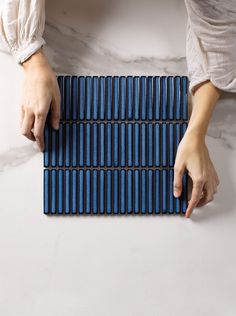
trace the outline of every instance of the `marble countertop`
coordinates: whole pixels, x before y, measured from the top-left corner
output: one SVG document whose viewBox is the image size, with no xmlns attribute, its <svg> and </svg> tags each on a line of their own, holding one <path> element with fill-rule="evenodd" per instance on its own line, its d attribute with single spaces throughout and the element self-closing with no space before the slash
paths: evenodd
<svg viewBox="0 0 236 316">
<path fill-rule="evenodd" d="M 218 103 L 208 130 L 206 141 L 221 182 L 214 201 L 204 207 L 196 209 L 190 220 L 178 216 L 134 217 L 47 217 L 42 213 L 43 157 L 35 145 L 20 134 L 19 121 L 19 100 L 23 78 L 22 68 L 16 64 L 8 52 L 1 48 L 0 53 L 0 245 L 1 252 L 0 267 L 0 315 L 9 316 L 70 316 L 74 315 L 91 316 L 132 316 L 157 316 L 185 315 L 198 316 L 236 316 L 236 254 L 235 250 L 236 230 L 236 99 L 234 94 L 224 94 Z M 50 0 L 47 4 L 47 19 L 45 29 L 46 53 L 57 74 L 108 75 L 186 75 L 185 42 L 186 13 L 184 3 L 177 0 L 161 1 L 128 0 L 114 1 L 99 0 L 58 2 Z"/>
</svg>

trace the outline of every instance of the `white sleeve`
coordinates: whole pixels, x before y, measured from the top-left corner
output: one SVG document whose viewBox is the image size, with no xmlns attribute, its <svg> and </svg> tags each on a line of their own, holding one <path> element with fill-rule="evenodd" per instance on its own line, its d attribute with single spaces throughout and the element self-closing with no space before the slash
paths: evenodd
<svg viewBox="0 0 236 316">
<path fill-rule="evenodd" d="M 21 63 L 20 64 L 26 60 L 42 46 L 46 43 L 43 37 L 42 38 L 43 34 L 45 25 L 45 0 L 5 0 L 1 8 L 0 17 L 0 37 L 7 47 L 12 54 L 17 63 Z"/>
<path fill-rule="evenodd" d="M 235 0 L 218 1 L 216 0 L 185 0 L 188 15 L 188 19 L 186 31 L 186 57 L 188 69 L 188 73 L 190 82 L 189 88 L 189 92 L 194 94 L 194 89 L 196 85 L 206 80 L 210 80 L 215 86 L 222 90 L 230 92 L 236 92 L 236 11 Z"/>
</svg>

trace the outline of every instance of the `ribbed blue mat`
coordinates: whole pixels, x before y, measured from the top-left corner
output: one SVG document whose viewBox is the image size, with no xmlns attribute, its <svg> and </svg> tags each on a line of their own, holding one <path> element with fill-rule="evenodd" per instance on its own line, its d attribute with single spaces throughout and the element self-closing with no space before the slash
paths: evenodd
<svg viewBox="0 0 236 316">
<path fill-rule="evenodd" d="M 59 131 L 52 130 L 49 123 L 50 113 L 46 122 L 44 136 L 45 140 L 44 163 L 44 214 L 178 214 L 184 214 L 187 208 L 187 170 L 183 177 L 183 191 L 180 198 L 174 198 L 173 193 L 174 162 L 178 145 L 186 130 L 188 122 L 188 104 L 187 99 L 189 82 L 187 76 L 57 76 L 61 95 L 61 118 Z"/>
</svg>

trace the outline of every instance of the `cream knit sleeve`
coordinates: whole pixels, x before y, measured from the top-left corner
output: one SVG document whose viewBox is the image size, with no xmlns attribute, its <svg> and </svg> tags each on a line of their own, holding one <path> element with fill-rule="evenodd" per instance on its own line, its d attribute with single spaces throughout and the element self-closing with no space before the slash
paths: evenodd
<svg viewBox="0 0 236 316">
<path fill-rule="evenodd" d="M 194 89 L 196 85 L 206 80 L 210 80 L 217 87 L 222 90 L 230 92 L 236 92 L 236 5 L 235 0 L 227 0 L 223 1 L 213 0 L 185 0 L 188 16 L 186 40 L 186 56 L 190 83 L 188 91 L 194 93 Z"/>
<path fill-rule="evenodd" d="M 0 13 L 0 38 L 6 46 L 13 56 L 17 63 L 21 63 L 20 64 L 26 60 L 42 46 L 46 43 L 43 37 L 42 38 L 43 34 L 45 25 L 45 0 L 4 0 L 1 6 Z"/>
</svg>

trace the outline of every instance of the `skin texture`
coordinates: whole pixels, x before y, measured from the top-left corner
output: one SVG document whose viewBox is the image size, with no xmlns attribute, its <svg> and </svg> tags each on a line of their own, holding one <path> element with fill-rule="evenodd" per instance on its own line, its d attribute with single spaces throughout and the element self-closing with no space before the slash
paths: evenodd
<svg viewBox="0 0 236 316">
<path fill-rule="evenodd" d="M 213 196 L 217 191 L 217 187 L 219 184 L 219 179 L 209 154 L 205 141 L 205 137 L 210 119 L 222 91 L 217 88 L 208 80 L 196 86 L 193 95 L 193 109 L 187 130 L 178 147 L 174 168 L 174 174 L 173 189 L 175 197 L 179 197 L 182 192 L 182 177 L 186 168 L 192 181 L 192 191 L 185 217 L 189 217 L 195 207 L 199 207 L 208 203 L 213 200 Z M 51 124 L 54 129 L 59 129 L 60 111 L 60 92 L 56 77 L 47 60 L 42 47 L 22 64 L 25 73 L 25 77 L 22 91 L 21 102 L 21 115 L 20 119 L 21 133 L 32 141 L 36 141 L 40 150 L 44 151 L 44 126 L 49 109 L 51 108 Z"/>
<path fill-rule="evenodd" d="M 194 208 L 202 206 L 213 200 L 213 196 L 217 191 L 217 187 L 219 184 L 219 179 L 209 154 L 205 141 L 205 137 L 210 119 L 219 98 L 221 94 L 221 90 L 217 88 L 208 80 L 195 87 L 193 95 L 193 109 L 187 130 L 178 147 L 174 168 L 174 197 L 180 197 L 182 190 L 182 177 L 186 168 L 192 181 L 192 191 L 185 217 L 190 217 L 191 214 Z"/>
<path fill-rule="evenodd" d="M 44 127 L 47 115 L 51 106 L 51 124 L 54 129 L 59 129 L 60 111 L 60 92 L 55 73 L 52 70 L 41 48 L 22 64 L 25 73 L 20 105 L 20 121 L 21 133 L 29 139 L 37 142 L 38 147 L 42 152 L 44 149 Z"/>
</svg>

